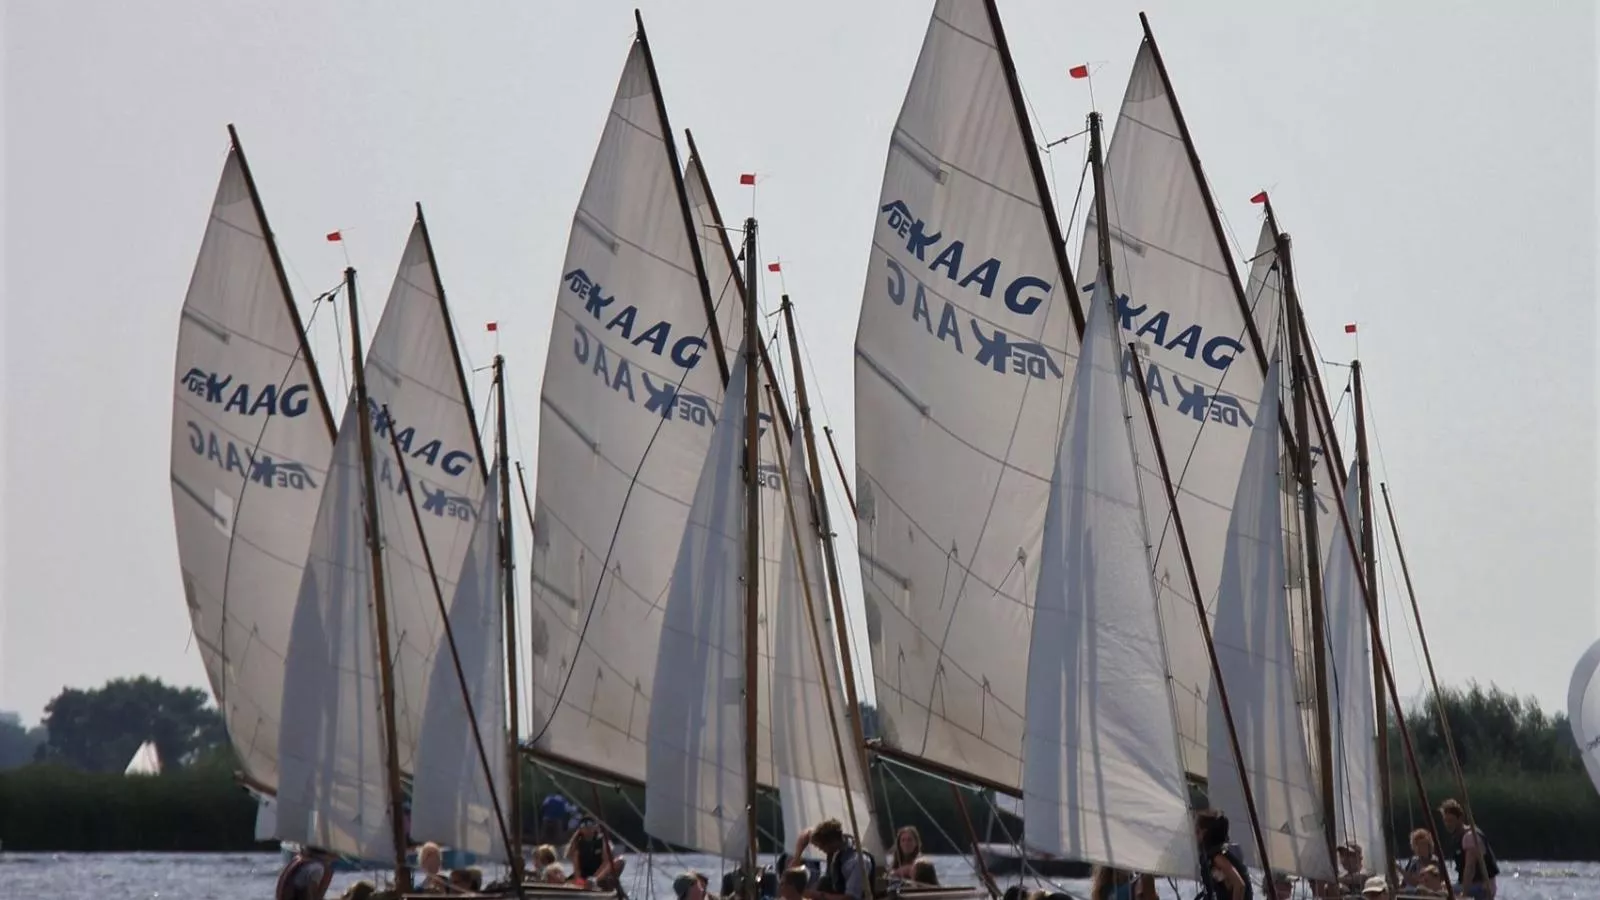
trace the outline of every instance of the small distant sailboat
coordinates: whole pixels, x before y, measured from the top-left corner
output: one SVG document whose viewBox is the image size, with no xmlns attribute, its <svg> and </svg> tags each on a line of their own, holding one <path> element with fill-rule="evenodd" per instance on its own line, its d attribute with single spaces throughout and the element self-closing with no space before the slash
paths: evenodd
<svg viewBox="0 0 1600 900">
<path fill-rule="evenodd" d="M 154 741 L 148 740 L 141 744 L 124 770 L 124 775 L 131 776 L 159 775 L 162 770 L 162 765 L 158 750 Z"/>
</svg>

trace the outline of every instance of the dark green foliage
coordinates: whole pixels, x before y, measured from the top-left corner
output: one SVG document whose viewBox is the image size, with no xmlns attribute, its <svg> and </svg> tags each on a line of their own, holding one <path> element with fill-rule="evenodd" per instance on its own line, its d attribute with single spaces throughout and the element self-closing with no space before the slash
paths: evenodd
<svg viewBox="0 0 1600 900">
<path fill-rule="evenodd" d="M 197 688 L 175 688 L 148 677 L 112 680 L 101 688 L 86 690 L 66 688 L 47 705 L 43 724 L 48 733 L 46 760 L 90 772 L 121 773 L 143 740 L 155 740 L 164 768 L 185 764 L 203 752 L 226 743 L 226 734 L 220 714 L 209 706 L 209 694 Z"/>
<path fill-rule="evenodd" d="M 47 738 L 44 726 L 40 725 L 30 729 L 24 728 L 16 718 L 7 714 L 0 714 L 0 771 L 15 768 L 32 762 L 37 754 L 41 753 Z"/>
<path fill-rule="evenodd" d="M 127 777 L 119 773 L 90 773 L 50 764 L 38 764 L 0 773 L 0 842 L 10 851 L 130 852 L 209 852 L 253 849 L 255 803 L 234 783 L 229 773 L 212 770 L 180 770 L 158 776 Z"/>
</svg>

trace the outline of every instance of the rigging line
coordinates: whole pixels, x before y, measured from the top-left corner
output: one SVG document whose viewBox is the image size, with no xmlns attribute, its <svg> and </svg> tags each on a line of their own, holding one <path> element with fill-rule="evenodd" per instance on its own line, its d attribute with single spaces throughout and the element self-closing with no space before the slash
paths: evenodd
<svg viewBox="0 0 1600 900">
<path fill-rule="evenodd" d="M 668 419 L 662 416 L 657 422 L 628 483 L 606 551 L 599 568 L 599 574 L 573 651 L 574 657 L 583 650 L 588 631 L 599 603 L 602 586 L 609 586 L 614 579 L 610 574 L 611 560 L 621 533 L 623 519 L 645 464 Z M 549 715 L 530 741 L 536 743 L 544 737 L 560 709 L 573 676 L 579 666 L 573 665 L 567 667 L 560 689 L 555 694 Z M 691 370 L 686 369 L 680 374 L 675 389 L 681 390 Z M 709 319 L 700 337 L 704 340 L 714 325 Z M 725 391 L 722 399 L 726 403 Z"/>
<path fill-rule="evenodd" d="M 950 847 L 958 847 L 962 846 L 961 842 L 956 841 L 943 827 L 937 818 L 932 816 L 920 799 L 906 785 L 892 766 L 887 766 L 886 770 L 900 788 L 903 794 L 910 799 L 927 822 L 932 823 L 937 832 L 946 842 Z M 974 875 L 981 878 L 981 874 L 975 857 L 967 861 Z M 950 781 L 946 782 L 960 790 L 963 786 Z M 975 847 L 974 853 L 978 852 Z M 887 797 L 887 786 L 885 792 Z"/>
</svg>

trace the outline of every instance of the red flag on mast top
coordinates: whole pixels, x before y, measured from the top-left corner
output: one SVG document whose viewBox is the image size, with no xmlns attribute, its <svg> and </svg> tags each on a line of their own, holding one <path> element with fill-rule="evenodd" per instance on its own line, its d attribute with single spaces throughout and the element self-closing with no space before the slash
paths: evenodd
<svg viewBox="0 0 1600 900">
<path fill-rule="evenodd" d="M 780 262 L 775 261 L 770 263 L 769 263 L 767 267 L 770 272 L 781 272 L 781 266 Z"/>
<path fill-rule="evenodd" d="M 342 242 L 342 236 L 340 231 L 334 231 L 327 233 L 326 240 L 330 242 Z"/>
<path fill-rule="evenodd" d="M 1086 79 L 1089 75 L 1089 70 L 1087 65 L 1078 65 L 1069 69 L 1069 76 L 1074 79 Z"/>
<path fill-rule="evenodd" d="M 1266 191 L 1261 191 L 1250 198 L 1250 202 L 1254 204 L 1265 204 L 1268 199 L 1268 195 Z"/>
<path fill-rule="evenodd" d="M 489 332 L 497 332 L 497 322 L 491 321 L 486 324 L 486 330 Z"/>
<path fill-rule="evenodd" d="M 1352 334 L 1357 332 L 1357 327 L 1356 323 L 1349 323 L 1344 326 L 1345 333 Z"/>
<path fill-rule="evenodd" d="M 740 185 L 745 186 L 753 186 L 756 182 L 756 177 L 755 173 L 742 173 L 740 176 Z"/>
</svg>

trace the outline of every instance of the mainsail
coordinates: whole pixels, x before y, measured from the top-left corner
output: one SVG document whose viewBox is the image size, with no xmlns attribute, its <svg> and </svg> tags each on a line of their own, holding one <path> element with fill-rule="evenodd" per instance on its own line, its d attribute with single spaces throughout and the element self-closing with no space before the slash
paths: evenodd
<svg viewBox="0 0 1600 900">
<path fill-rule="evenodd" d="M 499 484 L 492 471 L 477 514 L 476 527 L 449 606 L 449 624 L 466 683 L 463 687 L 447 645 L 441 645 L 435 657 L 417 756 L 413 790 L 411 832 L 416 839 L 431 840 L 501 861 L 508 858 L 496 818 L 496 795 L 503 810 L 511 801 L 507 791 L 501 560 L 497 549 L 500 535 Z M 475 743 L 473 721 L 490 768 L 487 777 Z M 472 700 L 471 717 L 461 696 L 464 688 Z"/>
<path fill-rule="evenodd" d="M 860 748 L 854 746 L 854 729 L 847 706 L 823 568 L 821 537 L 813 513 L 813 497 L 803 433 L 797 428 L 781 473 L 786 489 L 781 506 L 786 522 L 777 532 L 784 542 L 772 633 L 776 642 L 771 691 L 773 753 L 782 810 L 785 846 L 791 846 L 799 832 L 830 816 L 854 823 L 864 846 L 876 850 L 881 842 Z"/>
<path fill-rule="evenodd" d="M 745 684 L 745 548 L 751 537 L 745 530 L 745 360 L 741 349 L 698 481 L 665 603 L 648 725 L 645 831 L 660 841 L 732 859 L 743 859 L 748 851 L 746 781 L 744 696 L 757 686 Z"/>
<path fill-rule="evenodd" d="M 1279 366 L 1275 361 L 1268 372 L 1231 509 L 1213 627 L 1217 664 L 1231 706 L 1232 720 L 1267 850 L 1274 866 L 1308 878 L 1325 879 L 1333 875 L 1320 799 L 1310 763 L 1305 730 L 1295 696 L 1295 674 L 1287 600 L 1284 531 L 1285 484 L 1294 485 L 1294 473 L 1281 469 Z M 1209 802 L 1238 823 L 1250 821 L 1222 704 L 1212 703 L 1208 715 Z M 1254 844 L 1246 844 L 1243 853 L 1252 866 L 1262 865 Z"/>
<path fill-rule="evenodd" d="M 1568 716 L 1575 740 L 1592 783 L 1600 792 L 1600 641 L 1596 641 L 1582 656 L 1575 667 L 1568 693 Z"/>
<path fill-rule="evenodd" d="M 1333 820 L 1340 842 L 1354 840 L 1363 848 L 1365 864 L 1371 872 L 1387 872 L 1389 852 L 1384 840 L 1373 681 L 1374 673 L 1370 647 L 1370 622 L 1362 582 L 1362 566 L 1339 530 L 1329 528 L 1341 538 L 1332 547 L 1325 572 L 1323 593 L 1329 657 L 1328 674 L 1332 727 L 1334 807 Z M 1360 532 L 1362 512 L 1358 479 L 1353 465 L 1346 486 L 1344 502 L 1353 529 Z"/>
<path fill-rule="evenodd" d="M 939 0 L 890 143 L 856 339 L 856 407 L 860 560 L 884 746 L 1015 792 L 1021 785 L 1027 647 L 1041 540 L 1069 370 L 1077 347 L 1072 281 L 1054 244 L 1060 240 L 1035 161 L 1031 128 L 1018 116 L 1019 96 L 992 4 Z"/>
<path fill-rule="evenodd" d="M 1188 812 L 1188 798 L 1166 678 L 1166 666 L 1133 449 L 1114 308 L 1101 281 L 1089 312 L 1084 344 L 1074 374 L 1047 513 L 1028 662 L 1023 804 L 1029 847 L 1065 857 L 1147 872 L 1189 877 L 1193 873 L 1195 849 Z"/>
<path fill-rule="evenodd" d="M 1202 597 L 1210 605 L 1219 583 L 1231 505 L 1263 382 L 1263 364 L 1252 344 L 1229 248 L 1220 239 L 1207 188 L 1184 138 L 1176 103 L 1167 86 L 1153 41 L 1147 36 L 1136 58 L 1104 164 L 1119 318 L 1129 340 L 1138 341 L 1149 394 L 1178 489 L 1178 500 Z M 1207 695 L 1211 674 L 1182 555 L 1147 432 L 1137 446 L 1146 516 L 1152 542 L 1185 767 L 1191 773 L 1206 773 Z M 1099 223 L 1092 214 L 1086 224 L 1080 267 L 1081 290 L 1090 291 L 1098 264 Z"/>
<path fill-rule="evenodd" d="M 245 779 L 257 790 L 272 793 L 279 784 L 279 728 L 284 706 L 284 658 L 289 646 L 290 621 L 333 444 L 333 422 L 247 166 L 235 139 L 225 164 L 179 323 L 171 455 L 171 482 L 179 558 L 195 639 Z"/>
<path fill-rule="evenodd" d="M 451 599 L 469 547 L 485 486 L 483 460 L 474 415 L 428 233 L 420 207 L 365 364 L 380 526 L 384 547 L 385 575 L 395 679 L 395 717 L 401 769 L 412 772 L 430 683 L 443 636 L 438 598 Z M 407 492 L 401 472 L 411 481 Z"/>
<path fill-rule="evenodd" d="M 665 599 L 696 484 L 721 407 L 722 380 L 712 354 L 711 325 L 689 223 L 678 195 L 676 165 L 642 41 L 634 44 L 629 56 L 571 229 L 543 383 L 532 570 L 533 714 L 529 728 L 539 752 L 638 783 L 646 777 L 646 729 Z"/>
</svg>

